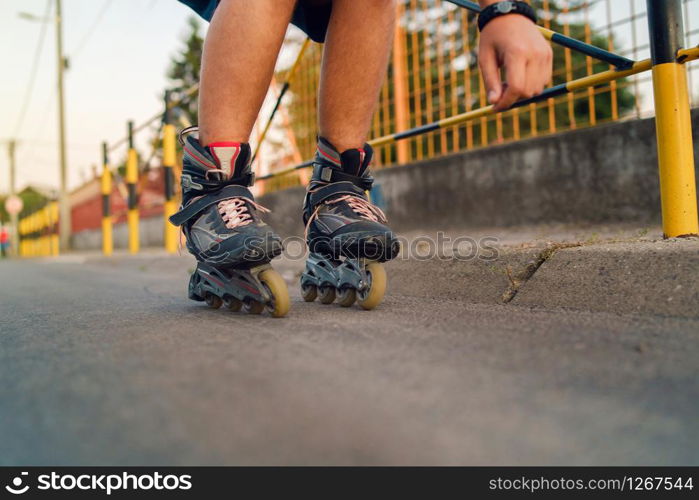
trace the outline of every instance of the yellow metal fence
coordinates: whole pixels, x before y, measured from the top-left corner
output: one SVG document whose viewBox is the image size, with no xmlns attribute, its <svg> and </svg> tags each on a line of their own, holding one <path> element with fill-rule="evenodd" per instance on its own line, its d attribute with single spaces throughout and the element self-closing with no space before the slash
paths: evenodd
<svg viewBox="0 0 699 500">
<path fill-rule="evenodd" d="M 59 214 L 57 202 L 51 202 L 44 207 L 30 215 L 21 219 L 18 225 L 20 237 L 19 254 L 22 257 L 31 257 L 54 256 L 59 254 L 59 245 L 58 226 Z"/>
<path fill-rule="evenodd" d="M 382 89 L 377 112 L 374 117 L 370 137 L 375 138 L 431 123 L 486 106 L 486 91 L 478 69 L 477 52 L 478 37 L 475 14 L 443 0 L 400 0 L 398 7 L 398 25 L 388 77 Z M 644 74 L 613 81 L 491 116 L 381 147 L 377 151 L 377 167 L 422 160 L 456 152 L 615 121 L 653 115 L 651 74 Z M 541 26 L 635 60 L 650 58 L 645 0 L 536 0 L 531 3 L 538 9 Z M 322 46 L 314 44 L 302 59 L 290 102 L 291 124 L 300 152 L 305 159 L 311 157 L 315 148 L 318 80 Z M 554 44 L 554 71 L 551 85 L 557 85 L 612 69 L 608 64 Z M 683 0 L 685 23 L 685 47 L 699 45 L 699 29 L 695 26 L 699 13 L 699 0 Z M 690 68 L 689 87 L 695 90 L 693 84 L 697 68 Z M 690 91 L 692 102 L 699 97 Z"/>
<path fill-rule="evenodd" d="M 397 5 L 398 22 L 391 60 L 369 136 L 377 152 L 375 167 L 380 168 L 537 136 L 657 114 L 664 229 L 667 236 L 698 233 L 697 223 L 689 109 L 699 97 L 694 86 L 697 68 L 684 64 L 699 58 L 699 0 L 667 0 L 681 8 L 684 19 L 683 51 L 673 51 L 670 64 L 654 64 L 650 58 L 651 36 L 648 29 L 647 4 L 661 11 L 668 5 L 657 0 L 533 0 L 542 27 L 636 61 L 625 71 L 579 52 L 554 44 L 554 71 L 550 88 L 531 103 L 497 114 L 487 102 L 484 84 L 478 69 L 476 15 L 446 0 L 400 0 Z M 307 176 L 298 160 L 311 158 L 315 150 L 317 130 L 317 96 L 322 46 L 308 43 L 292 32 L 287 44 L 298 47 L 298 59 L 275 78 L 269 93 L 278 100 L 273 111 L 281 110 L 287 138 L 293 145 L 293 154 L 286 155 L 288 163 L 280 162 L 262 168 L 258 157 L 257 171 L 272 172 L 258 177 L 258 190 L 266 192 L 305 183 Z M 176 151 L 174 122 L 170 111 L 182 103 L 166 99 L 165 110 L 136 127 L 130 124 L 128 136 L 103 149 L 104 254 L 111 255 L 113 245 L 109 195 L 114 174 L 106 153 L 128 144 L 128 160 L 125 179 L 114 179 L 129 195 L 130 220 L 129 247 L 132 254 L 139 251 L 137 198 L 138 162 L 133 136 L 162 120 L 154 147 L 161 148 L 166 177 L 166 216 L 174 212 L 177 201 L 175 186 L 181 154 Z M 20 253 L 24 256 L 49 255 L 59 252 L 55 231 L 58 213 L 53 204 L 22 220 Z M 165 219 L 164 224 L 166 250 L 176 252 L 177 230 Z M 269 127 L 268 117 L 261 115 L 257 140 L 262 142 Z M 183 100 L 195 98 L 198 90 L 196 86 L 183 93 Z M 286 82 L 279 93 L 276 80 Z"/>
</svg>

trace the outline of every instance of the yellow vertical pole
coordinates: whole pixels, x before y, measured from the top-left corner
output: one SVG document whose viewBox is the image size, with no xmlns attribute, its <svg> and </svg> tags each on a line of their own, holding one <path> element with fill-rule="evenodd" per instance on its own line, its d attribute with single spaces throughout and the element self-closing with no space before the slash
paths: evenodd
<svg viewBox="0 0 699 500">
<path fill-rule="evenodd" d="M 590 86 L 587 90 L 588 97 L 589 117 L 589 125 L 593 126 L 596 125 L 596 111 L 595 90 L 593 86 Z M 585 43 L 591 44 L 591 29 L 589 21 L 589 6 L 585 5 Z M 586 68 L 587 76 L 591 76 L 593 73 L 593 62 L 591 56 L 586 56 Z"/>
<path fill-rule="evenodd" d="M 548 107 L 549 131 L 551 133 L 555 133 L 556 131 L 555 99 L 552 98 L 547 99 Z M 551 22 L 549 0 L 543 0 L 543 8 L 546 13 L 544 21 L 544 25 L 546 29 L 551 29 Z"/>
<path fill-rule="evenodd" d="M 381 105 L 377 113 L 377 117 L 380 113 L 381 118 L 378 131 L 382 136 L 392 133 L 394 130 L 392 122 L 392 115 L 390 111 L 391 106 L 390 89 L 393 86 L 392 81 L 386 79 L 381 90 Z M 393 149 L 393 145 L 388 144 L 381 149 L 381 162 L 383 166 L 395 163 L 392 153 Z"/>
<path fill-rule="evenodd" d="M 618 108 L 618 101 L 617 90 L 618 86 L 616 80 L 610 81 L 610 92 L 612 115 L 612 121 L 618 121 L 619 117 Z M 610 52 L 614 52 L 614 47 L 612 35 L 611 6 L 610 0 L 606 0 L 607 19 L 608 41 L 608 49 Z M 610 65 L 608 69 L 614 69 L 614 66 Z"/>
<path fill-rule="evenodd" d="M 406 36 L 405 31 L 402 25 L 402 19 L 404 10 L 404 6 L 402 2 L 397 2 L 396 5 L 398 22 L 394 33 L 393 56 L 392 54 L 395 119 L 395 131 L 401 131 L 409 129 L 409 101 L 408 78 L 406 47 Z M 406 164 L 409 160 L 409 145 L 408 141 L 399 141 L 396 143 L 397 153 L 397 164 Z"/>
<path fill-rule="evenodd" d="M 426 119 L 426 123 L 430 123 L 434 121 L 433 99 L 433 84 L 431 56 L 431 41 L 432 37 L 428 35 L 427 28 L 423 28 L 423 49 L 421 61 L 423 66 L 420 71 L 424 77 L 425 85 L 425 93 L 426 101 L 425 105 Z M 427 157 L 430 158 L 434 157 L 435 150 L 434 143 L 434 135 L 425 133 L 424 138 L 427 144 Z M 420 0 L 420 7 L 424 14 L 429 13 L 429 7 L 424 0 Z"/>
<path fill-rule="evenodd" d="M 418 126 L 423 125 L 422 108 L 421 72 L 422 66 L 420 62 L 419 40 L 418 29 L 419 23 L 415 22 L 411 35 L 411 45 L 412 75 L 413 86 L 412 90 L 413 106 L 414 126 Z M 416 145 L 416 160 L 423 160 L 423 141 L 421 136 L 410 140 Z M 417 5 L 416 0 L 410 0 L 409 8 L 413 20 L 417 19 Z"/>
<path fill-rule="evenodd" d="M 112 176 L 109 163 L 107 143 L 102 143 L 103 169 L 101 183 L 102 207 L 102 251 L 105 256 L 111 256 L 113 253 L 113 225 L 111 211 Z"/>
<path fill-rule="evenodd" d="M 129 145 L 126 169 L 126 180 L 128 191 L 128 205 L 127 220 L 129 240 L 129 253 L 134 254 L 139 252 L 140 246 L 138 196 L 137 192 L 138 174 L 138 156 L 134 146 L 133 127 L 133 122 L 128 122 L 128 145 Z"/>
<path fill-rule="evenodd" d="M 58 203 L 54 201 L 50 204 L 51 210 L 51 237 L 50 235 L 51 243 L 51 255 L 55 256 L 59 255 L 59 235 L 58 230 L 59 208 Z"/>
<path fill-rule="evenodd" d="M 18 257 L 22 257 L 24 253 L 23 249 L 24 247 L 24 238 L 23 240 L 24 232 L 24 220 L 19 218 L 17 228 L 18 226 L 18 239 L 17 237 L 18 243 L 16 250 Z"/>
<path fill-rule="evenodd" d="M 569 92 L 567 98 L 569 125 L 571 129 L 576 129 L 577 125 L 575 115 L 574 103 L 575 97 L 575 92 Z M 565 48 L 564 51 L 565 65 L 566 81 L 571 81 L 573 79 L 572 56 L 570 48 Z M 564 22 L 564 35 L 570 36 L 570 25 L 568 15 L 569 11 L 569 7 L 567 3 L 565 3 L 563 9 L 565 21 Z"/>
<path fill-rule="evenodd" d="M 51 248 L 51 205 L 50 203 L 45 207 L 45 211 L 44 246 L 45 255 L 50 257 L 52 253 Z"/>
<path fill-rule="evenodd" d="M 177 227 L 170 223 L 169 219 L 177 210 L 177 204 L 175 199 L 174 184 L 174 170 L 176 162 L 176 131 L 175 127 L 172 123 L 170 107 L 170 97 L 168 91 L 165 98 L 165 109 L 163 133 L 163 159 L 165 200 L 164 205 L 164 245 L 166 252 L 173 254 L 177 252 L 178 248 L 178 239 L 179 231 Z"/>
<path fill-rule="evenodd" d="M 663 229 L 664 237 L 679 237 L 699 234 L 699 221 L 697 211 L 697 204 L 692 135 L 686 70 L 685 66 L 677 62 L 677 53 L 682 43 L 683 34 L 681 0 L 647 0 L 653 69 L 653 82 L 655 103 Z"/>
<path fill-rule="evenodd" d="M 473 97 L 472 81 L 471 76 L 470 64 L 466 64 L 463 72 L 466 102 L 466 111 L 471 111 L 473 103 L 472 101 Z M 465 54 L 470 54 L 470 26 L 465 9 L 461 9 L 461 22 L 464 27 L 462 30 L 462 34 Z M 473 136 L 473 123 L 469 120 L 466 125 L 466 135 L 467 149 L 472 149 L 474 145 Z"/>
<path fill-rule="evenodd" d="M 482 147 L 487 146 L 489 141 L 488 136 L 488 118 L 484 115 L 480 120 L 480 131 L 481 139 L 480 146 Z M 480 107 L 484 107 L 488 104 L 487 102 L 486 95 L 485 86 L 482 74 L 479 74 L 479 97 Z"/>
<path fill-rule="evenodd" d="M 28 257 L 34 257 L 34 241 L 36 228 L 35 227 L 35 219 L 34 214 L 28 215 L 29 236 L 28 240 L 29 244 L 29 248 Z"/>
<path fill-rule="evenodd" d="M 457 75 L 454 61 L 456 58 L 456 31 L 451 28 L 449 35 L 449 60 L 448 64 L 449 70 L 449 85 L 451 100 L 451 115 L 453 116 L 459 113 L 459 101 L 456 90 L 457 84 Z M 452 147 L 449 152 L 454 152 L 460 150 L 459 139 L 459 127 L 452 127 L 452 139 L 453 137 Z M 449 10 L 447 14 L 448 24 L 449 26 L 453 26 L 455 21 L 453 11 Z"/>
<path fill-rule="evenodd" d="M 41 234 L 41 256 L 47 256 L 50 254 L 49 239 L 48 231 L 49 227 L 49 209 L 48 204 L 40 210 Z"/>
</svg>

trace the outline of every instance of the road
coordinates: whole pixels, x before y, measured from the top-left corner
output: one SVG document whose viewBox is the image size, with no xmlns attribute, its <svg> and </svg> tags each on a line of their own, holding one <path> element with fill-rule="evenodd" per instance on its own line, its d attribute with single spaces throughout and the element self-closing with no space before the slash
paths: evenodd
<svg viewBox="0 0 699 500">
<path fill-rule="evenodd" d="M 283 320 L 208 309 L 184 297 L 190 258 L 148 255 L 137 258 L 62 258 L 58 260 L 0 261 L 0 465 L 376 464 L 647 465 L 699 464 L 699 368 L 699 322 L 685 319 L 604 314 L 467 304 L 457 301 L 390 295 L 375 312 L 303 303 L 296 287 L 292 287 L 292 313 Z"/>
</svg>

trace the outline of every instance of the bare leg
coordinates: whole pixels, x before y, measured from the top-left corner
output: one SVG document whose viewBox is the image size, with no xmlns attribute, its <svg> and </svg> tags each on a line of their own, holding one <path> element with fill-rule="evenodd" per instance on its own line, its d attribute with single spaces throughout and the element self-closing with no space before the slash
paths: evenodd
<svg viewBox="0 0 699 500">
<path fill-rule="evenodd" d="M 251 133 L 271 80 L 276 60 L 297 0 L 222 0 L 212 20 L 205 43 L 202 66 L 200 98 L 200 141 L 204 145 L 220 141 L 248 142 Z"/>
<path fill-rule="evenodd" d="M 319 121 L 320 135 L 328 140 L 341 152 L 349 149 L 362 147 L 366 141 L 381 86 L 385 79 L 395 25 L 396 0 L 333 0 L 333 7 L 323 57 L 319 99 Z"/>
</svg>

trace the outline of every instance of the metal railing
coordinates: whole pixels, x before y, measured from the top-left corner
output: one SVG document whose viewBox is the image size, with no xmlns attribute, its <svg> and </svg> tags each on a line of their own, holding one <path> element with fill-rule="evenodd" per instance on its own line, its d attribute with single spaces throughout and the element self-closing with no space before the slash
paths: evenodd
<svg viewBox="0 0 699 500">
<path fill-rule="evenodd" d="M 403 0 L 397 4 L 399 23 L 395 36 L 392 59 L 371 129 L 378 168 L 417 161 L 452 153 L 614 121 L 656 114 L 664 234 L 671 237 L 698 233 L 693 151 L 689 113 L 692 100 L 687 83 L 693 80 L 686 63 L 699 58 L 699 47 L 689 47 L 699 30 L 677 30 L 699 7 L 699 0 L 646 0 L 649 14 L 638 9 L 638 0 L 630 0 L 621 18 L 615 18 L 612 8 L 626 2 L 606 0 L 572 1 L 535 0 L 542 19 L 542 34 L 554 44 L 555 67 L 551 84 L 541 95 L 515 104 L 511 109 L 497 114 L 486 101 L 485 88 L 476 62 L 477 31 L 472 13 L 478 6 L 465 0 Z M 110 202 L 114 178 L 128 196 L 129 251 L 138 253 L 138 158 L 132 137 L 162 119 L 161 133 L 164 176 L 164 240 L 167 251 L 176 252 L 179 233 L 166 219 L 177 209 L 176 192 L 178 154 L 171 110 L 183 103 L 166 99 L 165 109 L 137 127 L 130 123 L 128 136 L 110 145 L 103 144 L 103 252 L 109 256 L 113 250 Z M 290 115 L 286 130 L 300 156 L 308 158 L 315 153 L 318 79 L 320 71 L 321 46 L 304 41 L 293 65 L 283 75 L 284 85 L 276 97 L 274 109 L 258 138 L 256 153 L 280 107 Z M 267 191 L 305 183 L 308 179 L 304 172 L 311 162 L 287 166 L 280 164 L 271 173 L 258 176 L 258 187 Z M 108 153 L 128 144 L 125 180 L 109 166 Z M 624 28 L 631 47 L 614 53 Z M 649 43 L 643 43 L 637 23 L 648 21 Z M 194 98 L 199 90 L 196 86 L 183 93 L 183 100 Z M 654 107 L 647 105 L 642 98 L 654 96 Z M 650 51 L 653 57 L 636 60 Z M 652 78 L 643 75 L 652 69 Z"/>
<path fill-rule="evenodd" d="M 20 220 L 18 226 L 20 236 L 19 251 L 19 257 L 37 257 L 56 256 L 59 252 L 59 231 L 58 233 L 59 210 L 57 202 L 50 202 L 40 209 Z"/>
</svg>

